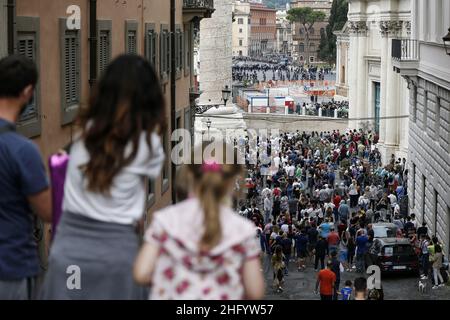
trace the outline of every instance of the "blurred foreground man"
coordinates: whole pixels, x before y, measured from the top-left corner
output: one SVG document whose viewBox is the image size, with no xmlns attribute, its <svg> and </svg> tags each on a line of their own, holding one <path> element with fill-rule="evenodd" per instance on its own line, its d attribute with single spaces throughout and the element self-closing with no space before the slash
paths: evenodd
<svg viewBox="0 0 450 320">
<path fill-rule="evenodd" d="M 39 272 L 39 262 L 37 244 L 33 237 L 33 229 L 34 213 L 45 222 L 51 222 L 51 196 L 44 166 L 37 146 L 31 141 L 17 133 L 15 124 L 32 99 L 38 77 L 36 66 L 32 61 L 22 56 L 13 55 L 0 60 L 0 300 L 20 300 L 31 299 L 34 287 L 34 280 Z"/>
</svg>

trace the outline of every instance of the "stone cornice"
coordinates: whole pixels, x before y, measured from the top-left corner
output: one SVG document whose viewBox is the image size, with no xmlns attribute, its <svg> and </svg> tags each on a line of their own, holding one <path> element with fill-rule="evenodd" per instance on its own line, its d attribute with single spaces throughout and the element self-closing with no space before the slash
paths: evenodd
<svg viewBox="0 0 450 320">
<path fill-rule="evenodd" d="M 359 35 L 366 36 L 368 31 L 368 27 L 365 21 L 349 21 L 348 24 L 349 34 L 352 35 Z"/>
<path fill-rule="evenodd" d="M 401 36 L 402 31 L 403 27 L 403 21 L 380 21 L 379 24 L 380 32 L 383 38 L 384 37 L 388 37 L 388 36 L 392 37 L 396 37 Z"/>
</svg>

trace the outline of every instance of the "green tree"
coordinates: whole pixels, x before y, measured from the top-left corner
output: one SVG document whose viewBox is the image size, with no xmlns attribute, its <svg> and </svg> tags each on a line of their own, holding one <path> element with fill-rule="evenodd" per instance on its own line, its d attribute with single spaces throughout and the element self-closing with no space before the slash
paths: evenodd
<svg viewBox="0 0 450 320">
<path fill-rule="evenodd" d="M 287 6 L 285 5 L 291 1 L 289 0 L 264 0 L 263 2 L 267 7 L 275 9 L 279 8 L 283 8 Z"/>
<path fill-rule="evenodd" d="M 298 23 L 302 25 L 305 33 L 305 39 L 306 45 L 305 45 L 307 61 L 309 61 L 310 57 L 309 55 L 310 53 L 310 32 L 316 22 L 324 21 L 326 17 L 325 13 L 321 11 L 316 11 L 309 7 L 303 7 L 299 8 L 294 8 L 288 11 L 287 19 L 292 23 Z"/>
<path fill-rule="evenodd" d="M 327 27 L 325 32 L 321 34 L 321 41 L 319 47 L 319 58 L 322 60 L 332 64 L 336 61 L 336 43 L 337 39 L 333 32 L 342 29 L 347 21 L 348 7 L 348 0 L 333 0 L 332 6 L 330 14 L 329 23 Z"/>
</svg>

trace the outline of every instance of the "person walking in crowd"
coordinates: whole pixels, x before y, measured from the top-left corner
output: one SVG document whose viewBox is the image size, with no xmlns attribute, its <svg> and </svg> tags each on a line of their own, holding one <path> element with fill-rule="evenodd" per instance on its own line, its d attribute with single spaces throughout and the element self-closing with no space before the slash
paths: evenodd
<svg viewBox="0 0 450 320">
<path fill-rule="evenodd" d="M 283 251 L 281 246 L 276 246 L 271 261 L 273 271 L 274 287 L 277 291 L 277 293 L 283 292 L 284 276 L 284 269 L 286 268 L 285 263 L 285 258 L 283 254 Z"/>
<path fill-rule="evenodd" d="M 353 289 L 352 286 L 352 281 L 350 280 L 346 280 L 345 285 L 341 290 L 340 292 L 341 300 L 346 301 L 351 300 L 352 296 Z"/>
<path fill-rule="evenodd" d="M 136 227 L 144 214 L 146 193 L 143 187 L 145 178 L 154 179 L 160 174 L 165 157 L 160 135 L 164 129 L 164 99 L 158 79 L 149 62 L 139 56 L 123 55 L 115 59 L 104 72 L 92 93 L 89 106 L 81 110 L 77 122 L 80 129 L 70 149 L 70 157 L 64 189 L 63 212 L 50 253 L 48 269 L 41 292 L 41 299 L 141 299 L 145 291 L 133 281 L 133 265 L 138 249 L 139 242 Z M 67 285 L 66 268 L 73 265 L 78 266 L 82 272 L 82 290 L 70 290 Z"/>
<path fill-rule="evenodd" d="M 432 263 L 433 276 L 434 280 L 434 285 L 431 289 L 436 289 L 444 286 L 444 280 L 441 274 L 442 263 L 443 257 L 441 246 L 439 244 L 435 244 L 434 249 L 434 254 L 431 261 Z"/>
<path fill-rule="evenodd" d="M 189 199 L 156 212 L 150 226 L 145 235 L 145 243 L 137 257 L 134 269 L 134 276 L 137 282 L 144 285 L 153 285 L 149 299 L 190 299 L 223 300 L 250 299 L 261 299 L 264 293 L 264 282 L 261 271 L 259 252 L 254 233 L 254 226 L 234 213 L 229 204 L 235 181 L 243 172 L 242 166 L 238 164 L 236 150 L 223 142 L 222 159 L 203 159 L 202 164 L 189 164 L 182 169 L 187 171 L 187 189 L 192 190 Z M 283 264 L 283 256 L 277 246 L 274 257 Z M 192 154 L 205 154 L 206 143 Z M 231 165 L 225 161 L 226 155 L 234 155 L 234 161 Z M 279 275 L 277 270 L 277 280 Z"/>
<path fill-rule="evenodd" d="M 328 245 L 325 239 L 321 236 L 319 236 L 319 240 L 317 242 L 314 250 L 315 260 L 314 264 L 314 268 L 317 273 L 318 270 L 318 266 L 320 260 L 321 268 L 322 269 L 326 268 L 325 267 L 325 257 L 327 253 L 328 247 Z"/>
<path fill-rule="evenodd" d="M 367 292 L 367 280 L 363 277 L 359 277 L 355 279 L 354 284 L 354 289 L 355 295 L 354 300 L 366 300 Z"/>
<path fill-rule="evenodd" d="M 318 272 L 315 290 L 316 295 L 319 291 L 320 295 L 322 301 L 327 301 L 332 300 L 335 293 L 335 289 L 336 275 L 332 270 L 332 261 L 327 261 L 327 268 L 322 270 Z M 320 291 L 318 289 L 320 286 Z"/>
<path fill-rule="evenodd" d="M 36 280 L 42 271 L 40 267 L 40 259 L 38 255 L 37 242 L 33 236 L 37 219 L 47 222 L 52 222 L 52 207 L 50 187 L 40 153 L 36 145 L 16 132 L 16 123 L 22 114 L 27 111 L 27 107 L 32 100 L 38 80 L 38 72 L 35 64 L 27 58 L 19 55 L 12 55 L 0 60 L 0 206 L 0 300 L 26 300 L 34 298 L 36 293 Z"/>
</svg>

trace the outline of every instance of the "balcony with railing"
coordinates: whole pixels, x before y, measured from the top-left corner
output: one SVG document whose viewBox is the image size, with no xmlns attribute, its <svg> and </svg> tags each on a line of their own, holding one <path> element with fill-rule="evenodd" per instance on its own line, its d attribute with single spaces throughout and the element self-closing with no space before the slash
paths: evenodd
<svg viewBox="0 0 450 320">
<path fill-rule="evenodd" d="M 395 71 L 404 75 L 414 75 L 411 73 L 415 73 L 418 67 L 420 57 L 419 46 L 419 41 L 411 39 L 393 39 L 392 42 L 392 54 L 391 54 L 393 62 L 394 70 Z"/>
<path fill-rule="evenodd" d="M 183 0 L 183 13 L 184 21 L 187 22 L 191 21 L 196 18 L 199 19 L 206 18 L 210 18 L 213 12 L 215 11 L 214 6 L 214 0 Z"/>
</svg>

